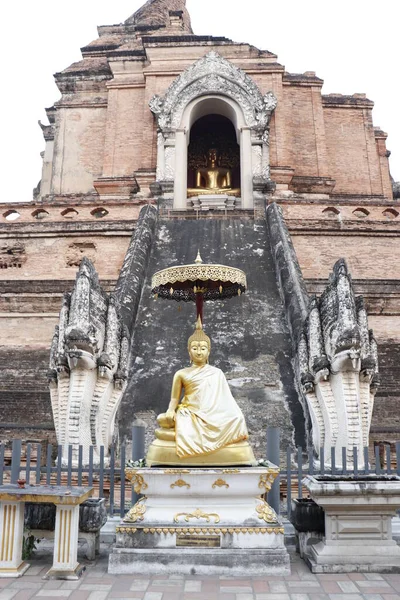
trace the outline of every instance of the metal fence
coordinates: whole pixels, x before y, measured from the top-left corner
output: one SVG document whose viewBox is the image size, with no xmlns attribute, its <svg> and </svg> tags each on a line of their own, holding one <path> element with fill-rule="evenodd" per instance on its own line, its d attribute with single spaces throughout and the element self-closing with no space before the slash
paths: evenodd
<svg viewBox="0 0 400 600">
<path fill-rule="evenodd" d="M 139 498 L 125 477 L 125 466 L 128 459 L 137 460 L 144 456 L 144 432 L 137 429 L 133 433 L 132 441 L 117 448 L 111 446 L 109 458 L 106 462 L 104 448 L 100 448 L 100 460 L 98 465 L 94 465 L 94 448 L 90 448 L 88 465 L 82 464 L 83 448 L 79 447 L 79 458 L 77 466 L 72 465 L 72 446 L 68 447 L 67 457 L 63 456 L 63 446 L 43 445 L 39 443 L 23 443 L 18 439 L 9 444 L 0 444 L 0 485 L 24 479 L 28 484 L 40 485 L 94 486 L 96 496 L 105 498 L 109 515 L 123 517 L 132 504 Z M 330 448 L 330 467 L 325 466 L 327 455 L 326 449 L 321 452 L 320 461 L 316 460 L 314 452 L 300 447 L 295 451 L 289 449 L 285 450 L 279 447 L 279 430 L 269 430 L 269 442 L 267 446 L 267 458 L 273 462 L 280 462 L 281 472 L 268 495 L 268 501 L 275 510 L 289 516 L 292 498 L 302 498 L 304 494 L 302 480 L 305 475 L 382 475 L 400 475 L 400 442 L 389 444 L 378 444 L 373 448 L 364 448 L 361 461 L 356 448 L 353 449 L 352 464 L 348 465 L 347 449 L 342 449 L 342 466 L 338 469 L 335 464 L 335 450 Z M 357 467 L 362 461 L 363 469 Z"/>
</svg>

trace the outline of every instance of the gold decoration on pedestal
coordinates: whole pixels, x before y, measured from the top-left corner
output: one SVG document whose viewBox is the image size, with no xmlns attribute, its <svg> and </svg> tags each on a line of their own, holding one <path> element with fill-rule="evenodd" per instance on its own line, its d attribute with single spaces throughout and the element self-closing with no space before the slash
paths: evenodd
<svg viewBox="0 0 400 600">
<path fill-rule="evenodd" d="M 277 523 L 278 519 L 275 512 L 268 504 L 264 499 L 260 498 L 261 504 L 256 507 L 256 511 L 258 514 L 258 518 L 268 523 Z"/>
<path fill-rule="evenodd" d="M 219 523 L 220 519 L 219 515 L 215 513 L 206 513 L 200 509 L 196 509 L 193 513 L 177 513 L 174 518 L 174 522 L 178 523 L 180 517 L 184 517 L 185 522 L 189 522 L 191 518 L 199 519 L 204 519 L 208 522 L 210 522 L 211 518 L 215 518 L 215 523 Z"/>
<path fill-rule="evenodd" d="M 270 491 L 271 487 L 279 473 L 279 469 L 274 469 L 276 470 L 270 470 L 270 472 L 266 474 L 262 474 L 260 477 L 259 487 L 260 489 L 264 488 L 266 493 Z"/>
<path fill-rule="evenodd" d="M 139 522 L 144 520 L 144 515 L 146 511 L 146 507 L 145 502 L 147 499 L 144 495 L 144 497 L 139 499 L 139 500 L 130 510 L 127 514 L 124 519 L 124 523 L 134 523 Z"/>
<path fill-rule="evenodd" d="M 183 487 L 187 487 L 189 490 L 191 486 L 182 479 L 178 479 L 176 482 L 170 485 L 171 489 L 173 489 L 176 487 L 182 488 Z"/>
<path fill-rule="evenodd" d="M 138 474 L 137 470 L 128 468 L 126 469 L 125 470 L 125 475 L 127 479 L 131 482 L 134 488 L 135 493 L 140 494 L 144 490 L 148 488 L 148 485 L 146 484 L 142 475 Z"/>
<path fill-rule="evenodd" d="M 254 527 L 250 528 L 246 527 L 236 527 L 216 528 L 212 527 L 202 528 L 181 528 L 175 527 L 171 528 L 146 528 L 140 529 L 120 526 L 116 528 L 116 533 L 119 533 L 133 535 L 140 531 L 146 534 L 153 534 L 185 535 L 228 534 L 237 533 L 261 535 L 270 534 L 284 534 L 284 528 L 280 527 Z"/>
<path fill-rule="evenodd" d="M 213 490 L 214 489 L 217 487 L 224 487 L 229 488 L 229 485 L 225 480 L 221 479 L 217 479 L 212 486 Z"/>
<path fill-rule="evenodd" d="M 164 474 L 171 475 L 176 475 L 189 474 L 191 470 L 187 469 L 166 469 L 165 471 L 164 469 Z"/>
</svg>

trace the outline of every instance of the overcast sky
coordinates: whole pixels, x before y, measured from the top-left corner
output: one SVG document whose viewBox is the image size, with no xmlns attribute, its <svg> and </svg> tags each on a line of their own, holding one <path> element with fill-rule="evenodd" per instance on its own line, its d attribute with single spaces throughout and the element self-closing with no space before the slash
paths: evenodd
<svg viewBox="0 0 400 600">
<path fill-rule="evenodd" d="M 222 35 L 239 42 L 246 42 L 275 53 L 289 72 L 315 71 L 325 81 L 323 93 L 339 92 L 343 94 L 364 93 L 376 103 L 373 113 L 374 123 L 388 133 L 387 148 L 393 152 L 390 161 L 392 176 L 400 181 L 399 67 L 399 0 L 334 0 L 274 0 L 186 0 L 191 15 L 194 32 L 199 35 Z M 18 2 L 3 2 L 0 9 L 2 70 L 1 102 L 2 110 L 1 202 L 28 201 L 32 200 L 32 189 L 39 181 L 41 174 L 40 152 L 44 150 L 44 141 L 37 120 L 47 123 L 44 107 L 50 107 L 61 96 L 53 80 L 53 73 L 60 71 L 81 58 L 80 48 L 97 37 L 96 25 L 121 23 L 143 4 L 145 0 L 69 0 L 65 2 L 50 0 L 22 0 Z"/>
</svg>

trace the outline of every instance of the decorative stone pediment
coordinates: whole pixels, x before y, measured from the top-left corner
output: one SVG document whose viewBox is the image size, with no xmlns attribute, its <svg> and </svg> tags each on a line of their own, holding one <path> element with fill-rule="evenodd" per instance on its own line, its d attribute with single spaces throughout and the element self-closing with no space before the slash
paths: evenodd
<svg viewBox="0 0 400 600">
<path fill-rule="evenodd" d="M 277 100 L 273 93 L 269 91 L 264 97 L 256 84 L 247 74 L 217 53 L 213 50 L 196 62 L 187 69 L 171 84 L 163 98 L 157 95 L 153 96 L 149 104 L 151 110 L 156 116 L 160 130 L 179 128 L 184 110 L 190 101 L 201 96 L 212 94 L 227 96 L 238 103 L 242 109 L 247 126 L 257 131 L 263 132 L 267 130 L 270 118 L 277 105 Z"/>
</svg>

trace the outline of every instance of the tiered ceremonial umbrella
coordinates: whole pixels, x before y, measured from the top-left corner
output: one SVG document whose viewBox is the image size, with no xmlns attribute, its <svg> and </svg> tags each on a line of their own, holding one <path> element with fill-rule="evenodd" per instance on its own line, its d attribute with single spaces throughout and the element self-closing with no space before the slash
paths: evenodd
<svg viewBox="0 0 400 600">
<path fill-rule="evenodd" d="M 199 251 L 194 264 L 174 266 L 155 273 L 152 279 L 152 292 L 156 298 L 196 303 L 196 318 L 200 317 L 203 324 L 203 302 L 227 299 L 240 295 L 247 290 L 247 282 L 245 273 L 241 270 L 233 267 L 215 264 L 203 264 Z"/>
</svg>

